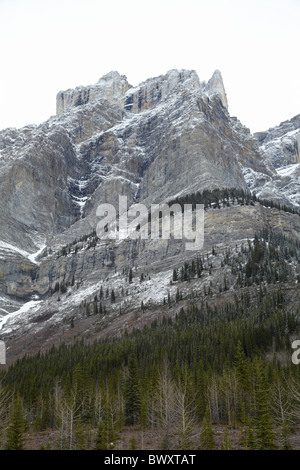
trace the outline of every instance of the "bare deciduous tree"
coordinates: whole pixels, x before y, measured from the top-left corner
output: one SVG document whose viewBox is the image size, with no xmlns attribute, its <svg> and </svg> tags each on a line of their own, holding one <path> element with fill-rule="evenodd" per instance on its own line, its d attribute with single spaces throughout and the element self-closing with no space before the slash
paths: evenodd
<svg viewBox="0 0 300 470">
<path fill-rule="evenodd" d="M 229 424 L 233 424 L 233 420 L 234 420 L 236 416 L 238 411 L 239 395 L 239 389 L 237 377 L 235 371 L 227 371 L 223 373 L 220 382 L 220 388 L 222 400 L 222 405 L 224 417 Z"/>
<path fill-rule="evenodd" d="M 159 373 L 158 382 L 158 388 L 154 398 L 157 406 L 157 416 L 158 424 L 163 428 L 164 432 L 164 447 L 169 450 L 170 447 L 170 440 L 174 433 L 174 427 L 177 419 L 175 411 L 176 405 L 176 400 L 175 385 L 171 375 L 170 368 L 167 359 L 164 359 L 162 366 Z"/>
<path fill-rule="evenodd" d="M 78 418 L 78 413 L 82 405 L 78 400 L 76 391 L 76 387 L 74 388 L 66 395 L 61 388 L 57 385 L 54 392 L 55 398 L 55 414 L 57 426 L 60 432 L 59 443 L 60 449 L 74 450 L 74 435 L 76 419 Z"/>
<path fill-rule="evenodd" d="M 175 393 L 175 411 L 177 419 L 176 433 L 178 440 L 178 448 L 181 450 L 188 450 L 193 449 L 193 440 L 194 414 L 195 410 L 194 403 L 194 399 L 190 400 L 187 390 L 186 386 L 176 386 Z"/>
<path fill-rule="evenodd" d="M 211 379 L 207 389 L 207 395 L 211 417 L 214 422 L 220 422 L 221 416 L 221 406 L 220 399 L 221 401 L 220 393 L 220 389 L 218 381 L 218 377 L 214 375 Z"/>
</svg>

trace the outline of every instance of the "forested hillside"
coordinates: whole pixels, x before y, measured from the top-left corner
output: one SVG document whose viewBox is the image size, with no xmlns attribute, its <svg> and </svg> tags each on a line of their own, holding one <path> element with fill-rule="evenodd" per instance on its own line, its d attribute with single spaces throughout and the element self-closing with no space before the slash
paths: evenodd
<svg viewBox="0 0 300 470">
<path fill-rule="evenodd" d="M 300 448 L 295 434 L 299 423 L 299 367 L 292 362 L 292 341 L 300 336 L 299 279 L 299 244 L 281 235 L 266 230 L 239 248 L 225 250 L 218 262 L 230 269 L 230 274 L 217 285 L 212 286 L 200 296 L 190 294 L 188 305 L 181 294 L 191 281 L 198 282 L 212 268 L 212 262 L 203 257 L 198 257 L 173 272 L 173 283 L 178 285 L 176 298 L 165 299 L 160 318 L 142 329 L 137 329 L 113 339 L 104 339 L 91 343 L 80 340 L 71 345 L 62 344 L 44 353 L 18 360 L 1 374 L 0 403 L 1 444 L 5 449 L 28 445 L 54 449 L 111 449 L 140 448 L 183 449 L 239 448 L 247 449 Z M 169 313 L 182 302 L 184 306 L 173 318 Z M 213 258 L 218 259 L 219 253 L 213 248 Z M 155 441 L 145 437 L 155 433 Z M 97 309 L 91 314 L 104 315 Z"/>
</svg>

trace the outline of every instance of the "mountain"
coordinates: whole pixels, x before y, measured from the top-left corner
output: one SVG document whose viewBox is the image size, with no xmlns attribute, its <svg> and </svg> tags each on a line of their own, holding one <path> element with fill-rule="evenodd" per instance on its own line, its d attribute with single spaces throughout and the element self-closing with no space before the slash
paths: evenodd
<svg viewBox="0 0 300 470">
<path fill-rule="evenodd" d="M 255 133 L 254 136 L 257 140 L 266 165 L 275 168 L 275 173 L 271 177 L 263 172 L 258 172 L 248 167 L 243 168 L 244 177 L 250 190 L 262 199 L 271 199 L 287 206 L 300 208 L 300 156 L 299 152 L 300 136 L 300 114 L 288 121 L 284 121 L 280 125 L 270 129 L 268 131 Z"/>
<path fill-rule="evenodd" d="M 267 154 L 273 165 L 277 168 L 295 163 L 295 164 L 300 163 L 300 115 L 297 115 L 290 120 L 282 122 L 279 126 L 272 128 L 265 132 L 259 132 L 254 134 L 254 135 L 263 151 Z"/>
<path fill-rule="evenodd" d="M 8 361 L 26 353 L 46 349 L 62 340 L 70 341 L 79 336 L 92 340 L 104 336 L 116 335 L 159 318 L 164 304 L 178 295 L 188 304 L 193 297 L 203 302 L 209 289 L 215 300 L 232 295 L 238 280 L 225 262 L 229 250 L 241 250 L 245 243 L 267 228 L 297 241 L 300 229 L 299 206 L 299 166 L 298 141 L 299 119 L 295 118 L 275 129 L 254 135 L 228 112 L 228 101 L 221 73 L 217 70 L 208 82 L 201 82 L 196 72 L 187 70 L 171 70 L 164 75 L 149 79 L 133 88 L 119 72 L 110 72 L 95 84 L 59 92 L 56 99 L 57 114 L 38 126 L 27 126 L 21 129 L 5 129 L 0 132 L 0 216 L 1 230 L 0 253 L 0 334 L 9 346 Z M 97 238 L 97 206 L 106 203 L 118 207 L 119 195 L 127 196 L 129 205 L 142 202 L 149 210 L 151 205 L 172 202 L 203 202 L 205 206 L 204 246 L 199 253 L 189 252 L 182 240 L 102 240 Z M 195 256 L 200 256 L 205 274 L 201 277 L 173 283 L 174 269 L 180 271 L 186 263 L 197 262 Z M 292 261 L 292 279 L 297 283 L 296 261 Z M 182 306 L 179 302 L 172 314 Z"/>
</svg>

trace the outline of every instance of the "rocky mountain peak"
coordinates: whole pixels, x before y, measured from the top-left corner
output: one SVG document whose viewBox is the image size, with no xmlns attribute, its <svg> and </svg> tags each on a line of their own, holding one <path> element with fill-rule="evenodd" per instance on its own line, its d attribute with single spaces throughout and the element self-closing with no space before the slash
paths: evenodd
<svg viewBox="0 0 300 470">
<path fill-rule="evenodd" d="M 122 101 L 126 92 L 131 86 L 128 82 L 126 76 L 122 75 L 115 71 L 112 71 L 100 78 L 96 84 L 92 85 L 75 87 L 75 89 L 69 89 L 65 91 L 61 91 L 57 94 L 56 101 L 56 112 L 57 116 L 70 109 L 76 107 L 86 104 L 101 100 L 105 100 L 113 104 L 118 104 L 122 107 Z"/>
<path fill-rule="evenodd" d="M 98 82 L 99 84 L 103 84 L 105 82 L 112 82 L 116 83 L 122 81 L 127 81 L 127 77 L 125 75 L 121 75 L 118 71 L 110 71 L 110 72 L 99 78 Z"/>
<path fill-rule="evenodd" d="M 277 168 L 292 164 L 300 164 L 300 115 L 297 115 L 290 120 L 282 122 L 278 125 L 263 132 L 258 132 L 253 135 L 257 140 L 261 148 L 268 156 L 273 165 Z"/>
<path fill-rule="evenodd" d="M 149 79 L 135 87 L 130 89 L 126 94 L 125 101 L 125 110 L 137 113 L 152 108 L 165 99 L 179 87 L 180 87 L 180 91 L 187 90 L 191 91 L 200 89 L 200 83 L 196 71 L 172 69 L 164 75 Z"/>
<path fill-rule="evenodd" d="M 198 91 L 202 94 L 211 98 L 218 95 L 224 107 L 228 109 L 227 97 L 222 76 L 220 71 L 216 70 L 209 81 L 200 83 L 198 75 L 195 70 L 185 70 L 171 69 L 166 74 L 153 78 L 147 80 L 134 87 L 129 84 L 125 75 L 121 75 L 116 71 L 112 71 L 101 77 L 96 84 L 87 86 L 81 86 L 64 91 L 60 91 L 57 95 L 56 102 L 56 114 L 59 116 L 66 111 L 89 103 L 106 100 L 112 105 L 117 105 L 126 111 L 130 111 L 134 113 L 138 113 L 152 108 L 175 92 L 181 93 Z"/>
<path fill-rule="evenodd" d="M 227 97 L 221 72 L 218 69 L 214 71 L 213 75 L 207 83 L 203 82 L 202 84 L 202 88 L 205 93 L 210 97 L 217 95 L 219 96 L 223 105 L 227 110 L 228 108 L 228 102 Z"/>
</svg>

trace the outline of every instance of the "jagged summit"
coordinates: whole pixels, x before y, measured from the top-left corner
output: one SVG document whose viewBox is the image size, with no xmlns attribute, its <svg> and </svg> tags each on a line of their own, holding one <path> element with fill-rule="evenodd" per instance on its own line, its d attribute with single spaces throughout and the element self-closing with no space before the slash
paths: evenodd
<svg viewBox="0 0 300 470">
<path fill-rule="evenodd" d="M 58 116 L 70 108 L 80 106 L 98 100 L 106 100 L 112 103 L 119 103 L 130 86 L 125 75 L 120 75 L 117 71 L 112 71 L 100 78 L 96 84 L 87 86 L 79 86 L 74 89 L 69 89 L 65 91 L 61 91 L 57 94 L 56 101 L 56 113 Z"/>
<path fill-rule="evenodd" d="M 206 85 L 204 82 L 203 90 L 210 96 L 218 95 L 221 99 L 223 105 L 227 110 L 228 108 L 228 102 L 226 93 L 225 89 L 221 72 L 217 69 Z"/>
<path fill-rule="evenodd" d="M 198 76 L 195 71 L 172 69 L 165 74 L 154 78 L 151 78 L 141 83 L 136 87 L 130 89 L 126 94 L 124 106 L 126 110 L 136 113 L 152 108 L 169 97 L 172 94 L 178 93 L 182 93 L 185 91 L 191 92 L 200 90 L 200 84 Z"/>
<path fill-rule="evenodd" d="M 278 168 L 284 165 L 289 165 L 295 163 L 300 163 L 300 114 L 295 116 L 291 119 L 283 122 L 278 125 L 263 132 L 258 132 L 254 134 L 258 141 L 261 148 L 268 156 L 268 157 L 276 168 Z"/>
<path fill-rule="evenodd" d="M 101 83 L 105 82 L 112 81 L 116 82 L 122 80 L 126 80 L 127 82 L 127 77 L 124 75 L 119 75 L 121 74 L 117 71 L 110 71 L 110 72 L 99 78 L 98 82 L 96 83 Z"/>
<path fill-rule="evenodd" d="M 184 70 L 171 69 L 164 75 L 149 79 L 134 87 L 129 84 L 125 75 L 121 75 L 116 71 L 112 71 L 100 78 L 96 84 L 87 86 L 81 86 L 63 91 L 59 92 L 56 99 L 56 111 L 58 116 L 64 112 L 72 108 L 101 100 L 106 100 L 113 104 L 118 104 L 127 111 L 138 112 L 152 107 L 172 93 L 177 86 L 182 86 L 184 89 L 198 91 L 210 97 L 215 96 L 219 96 L 224 107 L 228 110 L 228 103 L 222 76 L 220 71 L 216 70 L 209 81 L 201 83 L 195 70 Z"/>
</svg>

